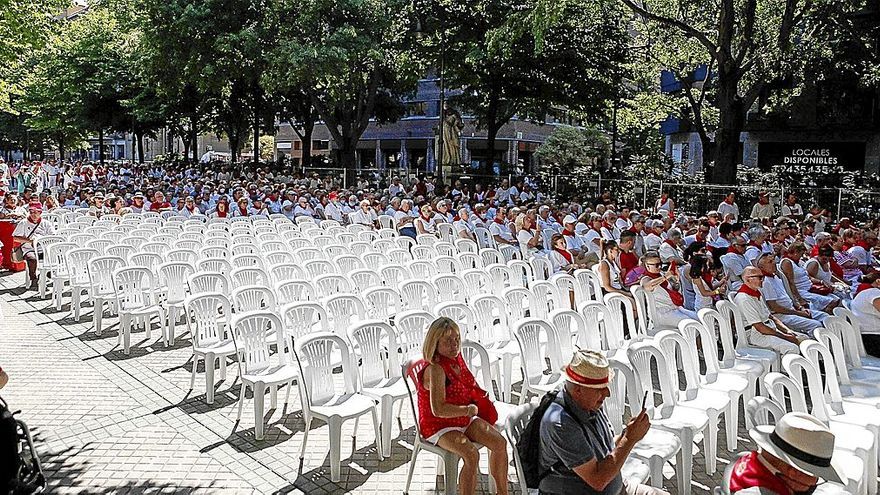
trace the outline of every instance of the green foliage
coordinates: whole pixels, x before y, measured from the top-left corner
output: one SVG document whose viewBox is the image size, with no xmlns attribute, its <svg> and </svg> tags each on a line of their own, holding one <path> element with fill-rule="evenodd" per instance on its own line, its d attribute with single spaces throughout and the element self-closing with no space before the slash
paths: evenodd
<svg viewBox="0 0 880 495">
<path fill-rule="evenodd" d="M 537 148 L 535 155 L 540 161 L 539 174 L 545 178 L 555 175 L 571 175 L 585 178 L 594 176 L 600 167 L 605 165 L 610 155 L 610 139 L 600 130 L 593 128 L 580 128 L 568 126 L 560 126 L 553 131 L 544 143 Z"/>
</svg>

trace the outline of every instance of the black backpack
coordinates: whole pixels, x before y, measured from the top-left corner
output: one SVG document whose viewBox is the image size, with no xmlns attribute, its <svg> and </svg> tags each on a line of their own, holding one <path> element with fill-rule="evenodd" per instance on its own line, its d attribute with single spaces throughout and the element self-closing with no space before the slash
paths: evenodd
<svg viewBox="0 0 880 495">
<path fill-rule="evenodd" d="M 19 455 L 19 447 L 17 426 L 16 422 L 4 401 L 0 397 L 0 493 L 11 493 L 16 483 L 21 465 L 21 459 Z"/>
<path fill-rule="evenodd" d="M 540 425 L 545 412 L 556 399 L 559 393 L 558 389 L 546 393 L 543 397 L 522 431 L 516 444 L 516 449 L 519 457 L 524 479 L 520 481 L 529 489 L 538 489 L 541 481 L 554 470 L 564 465 L 558 460 L 550 469 L 542 470 L 540 464 Z M 576 417 L 564 404 L 562 406 L 571 416 Z"/>
</svg>

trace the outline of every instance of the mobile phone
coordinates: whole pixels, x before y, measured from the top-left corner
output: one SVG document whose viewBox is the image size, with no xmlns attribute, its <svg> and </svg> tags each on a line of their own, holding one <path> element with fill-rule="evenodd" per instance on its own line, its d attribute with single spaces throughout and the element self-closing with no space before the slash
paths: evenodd
<svg viewBox="0 0 880 495">
<path fill-rule="evenodd" d="M 650 391 L 646 391 L 644 395 L 641 407 L 641 411 L 645 411 L 646 409 L 646 402 L 649 392 Z"/>
</svg>

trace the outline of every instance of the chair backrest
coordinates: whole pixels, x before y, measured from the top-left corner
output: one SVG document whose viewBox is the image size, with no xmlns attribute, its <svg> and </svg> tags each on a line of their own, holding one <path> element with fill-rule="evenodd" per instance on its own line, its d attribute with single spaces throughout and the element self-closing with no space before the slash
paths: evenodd
<svg viewBox="0 0 880 495">
<path fill-rule="evenodd" d="M 577 302 L 575 298 L 575 303 L 573 306 L 571 295 L 576 291 L 577 281 L 573 276 L 566 273 L 557 273 L 550 277 L 549 281 L 556 286 L 558 299 L 558 307 L 568 309 L 576 309 Z"/>
<path fill-rule="evenodd" d="M 507 260 L 504 257 L 497 249 L 491 248 L 481 248 L 479 253 L 483 260 L 485 266 L 496 264 L 506 265 Z"/>
<path fill-rule="evenodd" d="M 817 340 L 806 340 L 801 343 L 800 348 L 803 359 L 811 364 L 816 371 L 816 376 L 819 377 L 819 370 L 825 372 L 817 386 L 819 391 L 824 391 L 825 402 L 834 410 L 841 414 L 842 411 L 842 402 L 841 385 L 850 385 L 848 374 L 844 367 L 845 376 L 840 374 L 831 350 Z M 814 383 L 809 381 L 809 372 L 805 369 L 811 394 L 814 388 Z M 801 361 L 789 359 L 789 364 Z"/>
<path fill-rule="evenodd" d="M 487 272 L 480 268 L 475 268 L 463 271 L 461 277 L 465 286 L 466 297 L 470 300 L 479 295 L 485 293 L 492 293 L 492 283 L 491 278 Z"/>
<path fill-rule="evenodd" d="M 549 280 L 553 273 L 553 269 L 549 260 L 543 256 L 535 256 L 529 261 L 533 269 L 535 280 Z"/>
<path fill-rule="evenodd" d="M 434 276 L 431 280 L 436 289 L 437 293 L 438 301 L 451 301 L 464 302 L 466 299 L 466 290 L 465 285 L 461 278 L 453 274 L 443 274 Z"/>
<path fill-rule="evenodd" d="M 562 366 L 561 358 L 558 354 L 558 344 L 555 340 L 557 334 L 549 323 L 540 319 L 529 318 L 520 321 L 515 325 L 513 333 L 520 347 L 521 364 L 524 379 L 531 381 L 539 378 L 545 374 L 546 360 L 550 360 L 550 374 L 558 374 Z"/>
<path fill-rule="evenodd" d="M 195 266 L 198 260 L 198 254 L 195 250 L 182 248 L 169 251 L 164 255 L 167 262 L 186 262 Z"/>
<path fill-rule="evenodd" d="M 340 294 L 324 299 L 323 304 L 330 319 L 331 330 L 337 334 L 346 337 L 348 328 L 352 325 L 366 319 L 367 317 L 366 309 L 361 299 L 357 296 L 350 294 Z"/>
<path fill-rule="evenodd" d="M 282 318 L 286 335 L 292 338 L 295 342 L 302 337 L 308 334 L 316 332 L 327 332 L 331 331 L 329 322 L 329 318 L 326 311 L 322 305 L 315 302 L 294 302 L 286 305 L 281 308 L 281 318 Z"/>
<path fill-rule="evenodd" d="M 624 326 L 629 330 L 629 336 L 630 340 L 640 340 L 648 337 L 641 324 L 641 321 L 637 324 L 635 305 L 632 298 L 625 296 L 624 294 L 612 292 L 604 295 L 604 300 L 612 319 L 610 323 L 616 326 L 615 332 L 615 336 L 619 335 L 621 339 L 624 337 Z"/>
<path fill-rule="evenodd" d="M 273 266 L 281 264 L 292 264 L 296 262 L 295 258 L 292 253 L 285 251 L 269 251 L 264 256 L 267 266 Z"/>
<path fill-rule="evenodd" d="M 552 310 L 556 309 L 558 304 L 559 299 L 557 289 L 555 285 L 545 280 L 532 282 L 530 289 L 533 295 L 531 302 L 532 303 L 530 317 L 547 318 Z"/>
<path fill-rule="evenodd" d="M 618 331 L 617 325 L 614 321 L 607 306 L 600 302 L 594 301 L 579 303 L 578 310 L 584 321 L 584 332 L 577 336 L 575 342 L 581 349 L 600 349 L 604 350 L 617 349 L 624 345 L 623 331 Z"/>
<path fill-rule="evenodd" d="M 717 333 L 720 339 L 723 354 L 720 358 L 720 363 L 722 368 L 729 368 L 733 366 L 736 359 L 736 348 L 734 342 L 733 335 L 729 318 L 725 318 L 719 311 L 711 308 L 703 308 L 698 313 L 698 318 L 709 331 L 713 334 Z"/>
<path fill-rule="evenodd" d="M 565 363 L 569 362 L 574 353 L 575 348 L 574 344 L 574 340 L 587 333 L 586 323 L 582 315 L 573 310 L 565 309 L 556 309 L 550 313 L 549 318 L 556 333 L 556 340 L 558 344 L 558 350 L 560 357 L 560 362 Z M 597 346 L 590 349 L 600 351 L 602 346 Z"/>
<path fill-rule="evenodd" d="M 460 253 L 464 254 L 465 253 L 477 254 L 479 250 L 477 243 L 472 240 L 468 239 L 459 238 L 454 240 L 454 244 Z"/>
<path fill-rule="evenodd" d="M 819 328 L 814 331 L 814 339 L 817 341 L 829 351 L 833 358 L 839 382 L 845 385 L 850 384 L 847 364 L 846 353 L 839 334 L 834 327 L 837 317 L 831 316 L 826 319 L 824 328 Z M 828 320 L 832 320 L 830 327 Z M 844 320 L 843 324 L 846 324 Z"/>
<path fill-rule="evenodd" d="M 327 297 L 339 294 L 350 294 L 354 292 L 352 283 L 348 278 L 339 274 L 331 273 L 321 275 L 315 278 L 313 283 L 319 298 Z"/>
<path fill-rule="evenodd" d="M 184 302 L 187 328 L 192 336 L 192 342 L 194 347 L 211 345 L 224 340 L 226 336 L 222 316 L 232 315 L 231 305 L 228 298 L 224 294 L 213 292 L 208 292 L 187 297 Z"/>
<path fill-rule="evenodd" d="M 435 286 L 425 280 L 410 280 L 402 282 L 399 286 L 399 291 L 403 299 L 404 305 L 407 309 L 415 309 L 431 311 L 436 303 L 437 298 Z"/>
<path fill-rule="evenodd" d="M 386 365 L 385 361 L 386 349 L 393 349 L 397 347 L 396 336 L 392 327 L 386 322 L 375 320 L 369 320 L 356 324 L 348 329 L 348 338 L 354 345 L 353 357 L 360 357 L 360 363 L 353 363 L 358 372 L 363 387 L 373 387 L 380 384 L 390 377 L 386 371 Z"/>
<path fill-rule="evenodd" d="M 382 286 L 382 279 L 378 272 L 372 269 L 361 268 L 349 271 L 344 271 L 348 276 L 354 285 L 354 288 L 359 292 L 363 292 L 370 288 Z"/>
<path fill-rule="evenodd" d="M 336 396 L 346 394 L 352 394 L 357 391 L 356 374 L 352 367 L 349 345 L 343 337 L 334 333 L 314 333 L 301 338 L 295 345 L 297 358 L 302 368 L 302 390 L 306 398 L 303 402 L 303 407 L 309 409 L 314 406 L 321 405 L 328 402 Z M 338 389 L 333 371 L 338 364 L 333 361 L 334 349 L 338 349 L 342 359 L 343 379 L 344 384 L 342 389 Z"/>
<path fill-rule="evenodd" d="M 506 288 L 515 286 L 514 283 L 514 275 L 511 269 L 504 264 L 495 263 L 486 265 L 486 270 L 491 278 L 492 288 L 492 293 L 501 294 Z"/>
<path fill-rule="evenodd" d="M 506 304 L 508 315 L 508 320 L 515 323 L 527 316 L 525 311 L 531 311 L 535 304 L 532 301 L 534 295 L 529 289 L 518 287 L 510 287 L 503 290 L 501 294 Z"/>
<path fill-rule="evenodd" d="M 670 330 L 662 330 L 655 335 L 654 340 L 656 344 L 665 354 L 669 374 L 673 379 L 672 383 L 676 389 L 680 389 L 679 371 L 683 372 L 684 384 L 684 393 L 687 400 L 694 400 L 699 392 L 700 382 L 699 364 L 696 346 L 696 341 L 687 339 L 677 332 Z M 700 324 L 694 320 L 690 321 Z"/>
<path fill-rule="evenodd" d="M 463 270 L 462 266 L 458 259 L 447 255 L 440 255 L 433 260 L 439 274 L 457 274 L 462 272 Z"/>
<path fill-rule="evenodd" d="M 273 279 L 276 283 L 294 279 L 305 279 L 307 275 L 304 269 L 296 263 L 283 263 L 281 264 L 270 265 L 269 272 Z"/>
<path fill-rule="evenodd" d="M 639 332 L 645 335 L 651 335 L 655 333 L 660 329 L 656 327 L 656 307 L 652 306 L 653 300 L 653 294 L 652 294 L 639 285 L 634 285 L 629 289 L 635 301 L 635 306 L 638 316 L 638 320 Z"/>
<path fill-rule="evenodd" d="M 746 417 L 750 419 L 755 426 L 770 425 L 776 424 L 785 414 L 785 409 L 775 401 L 767 397 L 758 396 L 750 399 L 746 405 Z"/>
<path fill-rule="evenodd" d="M 287 363 L 285 345 L 279 345 L 274 360 L 270 348 L 269 334 L 275 330 L 278 341 L 275 343 L 281 342 L 283 338 L 282 324 L 279 317 L 274 313 L 266 311 L 253 311 L 234 316 L 231 321 L 233 337 L 239 358 L 238 360 L 241 373 L 254 374 L 268 370 L 274 365 L 273 361 L 280 363 Z"/>
<path fill-rule="evenodd" d="M 395 219 L 390 215 L 384 214 L 378 216 L 378 221 L 381 228 L 388 229 L 396 229 L 396 223 Z"/>
<path fill-rule="evenodd" d="M 159 283 L 167 288 L 167 295 L 166 297 L 169 302 L 178 302 L 183 301 L 187 296 L 188 290 L 187 279 L 196 272 L 191 264 L 184 262 L 168 262 L 159 266 Z"/>
<path fill-rule="evenodd" d="M 834 356 L 841 361 L 838 366 L 842 364 L 858 369 L 862 367 L 861 350 L 859 346 L 861 340 L 861 335 L 857 333 L 846 317 L 844 312 L 835 311 L 835 316 L 829 316 L 823 322 L 826 331 L 832 332 L 838 339 L 842 345 L 843 357 Z"/>
<path fill-rule="evenodd" d="M 861 326 L 859 320 L 852 311 L 841 306 L 834 309 L 833 315 L 845 318 L 850 325 L 850 339 L 857 345 L 860 357 L 866 357 L 866 352 L 863 341 L 861 338 Z M 852 363 L 853 367 L 857 367 L 861 367 L 861 362 L 856 366 L 856 363 Z M 845 335 L 843 338 L 848 339 Z"/>
<path fill-rule="evenodd" d="M 407 266 L 413 277 L 425 280 L 430 279 L 432 276 L 437 275 L 437 269 L 433 262 L 428 260 L 419 260 L 417 259 L 408 263 Z"/>
<path fill-rule="evenodd" d="M 129 266 L 140 266 L 149 269 L 152 273 L 157 273 L 159 267 L 164 261 L 161 255 L 151 252 L 139 252 L 131 255 L 129 259 Z"/>
<path fill-rule="evenodd" d="M 386 265 L 389 263 L 389 259 L 385 252 L 387 250 L 383 250 L 379 252 L 372 252 L 364 253 L 361 258 L 365 267 L 373 270 L 377 270 L 381 267 Z"/>
<path fill-rule="evenodd" d="M 588 269 L 578 269 L 573 272 L 574 277 L 577 282 L 575 289 L 576 302 L 579 304 L 585 301 L 592 300 L 601 302 L 603 293 L 601 285 L 601 281 L 596 273 Z"/>
<path fill-rule="evenodd" d="M 248 267 L 236 268 L 231 272 L 230 279 L 235 286 L 245 286 L 256 285 L 266 287 L 273 287 L 269 276 L 264 269 L 256 266 Z"/>
<path fill-rule="evenodd" d="M 255 311 L 277 311 L 277 305 L 273 291 L 267 286 L 252 285 L 234 288 L 231 296 L 234 310 L 239 313 Z"/>
<path fill-rule="evenodd" d="M 396 263 L 392 263 L 381 267 L 379 271 L 384 285 L 394 288 L 398 288 L 400 284 L 411 277 L 411 274 L 406 267 Z"/>
<path fill-rule="evenodd" d="M 389 260 L 394 263 L 405 265 L 414 260 L 411 253 L 407 250 L 401 249 L 390 249 L 387 253 Z M 403 238 L 410 239 L 410 238 L 404 236 Z"/>
<path fill-rule="evenodd" d="M 437 225 L 437 230 L 440 238 L 447 242 L 452 242 L 455 238 L 456 234 L 453 225 L 448 223 L 441 223 Z"/>
<path fill-rule="evenodd" d="M 220 272 L 197 271 L 187 279 L 191 294 L 210 292 L 218 292 L 224 294 L 230 294 L 230 283 L 228 277 L 224 274 Z"/>
<path fill-rule="evenodd" d="M 85 248 L 79 248 L 66 252 L 66 262 L 72 285 L 84 286 L 89 284 L 89 269 L 90 261 L 101 255 L 97 249 Z"/>
<path fill-rule="evenodd" d="M 677 389 L 673 389 L 673 384 L 678 382 L 669 373 L 669 366 L 664 352 L 650 339 L 632 343 L 627 349 L 627 356 L 634 369 L 641 391 L 654 391 L 653 383 L 659 383 L 662 400 L 660 404 L 655 406 L 654 393 L 647 393 L 646 408 L 650 417 L 655 417 L 658 411 L 661 418 L 669 417 L 673 409 L 677 404 Z M 652 368 L 652 361 L 657 365 Z M 654 374 L 656 369 L 656 381 Z"/>
<path fill-rule="evenodd" d="M 430 363 L 420 357 L 413 358 L 404 360 L 401 365 L 401 374 L 407 389 L 412 414 L 416 424 L 419 422 L 419 409 L 416 402 L 417 392 L 421 384 L 420 378 L 424 369 L 428 367 Z M 416 441 L 420 443 L 425 441 L 418 428 L 415 428 L 416 437 Z"/>
<path fill-rule="evenodd" d="M 533 269 L 531 264 L 522 260 L 512 260 L 507 262 L 507 265 L 510 270 L 510 285 L 518 287 L 528 287 L 532 282 L 536 280 Z"/>
<path fill-rule="evenodd" d="M 338 269 L 338 273 L 347 274 L 352 273 L 353 271 L 365 268 L 363 261 L 358 257 L 350 254 L 346 255 L 337 256 L 333 261 L 336 265 Z"/>
<path fill-rule="evenodd" d="M 808 409 L 805 397 L 803 385 L 797 380 L 793 379 L 791 375 L 787 375 L 777 372 L 770 372 L 765 375 L 762 380 L 766 391 L 770 398 L 780 405 L 790 404 L 790 410 L 793 412 L 807 412 Z M 798 372 L 813 368 L 808 363 L 806 368 L 800 366 L 800 362 L 794 365 L 789 364 L 789 368 Z"/>
<path fill-rule="evenodd" d="M 266 266 L 262 257 L 258 252 L 253 254 L 237 254 L 233 253 L 233 257 L 231 259 L 231 263 L 234 268 L 257 267 L 261 268 L 265 270 Z"/>
<path fill-rule="evenodd" d="M 474 230 L 474 234 L 478 245 L 481 250 L 494 248 L 496 247 L 496 243 L 492 235 L 489 230 L 483 227 L 476 227 Z"/>
<path fill-rule="evenodd" d="M 689 341 L 699 345 L 699 350 L 702 354 L 703 360 L 705 364 L 705 379 L 706 383 L 714 383 L 717 379 L 720 368 L 720 364 L 717 353 L 718 349 L 717 340 L 714 331 L 710 331 L 703 323 L 689 319 L 684 319 L 679 324 L 679 331 L 684 338 Z"/>
<path fill-rule="evenodd" d="M 434 307 L 432 312 L 439 317 L 446 317 L 451 319 L 458 324 L 462 338 L 467 339 L 476 332 L 476 318 L 473 311 L 470 306 L 464 303 L 451 301 L 453 302 L 443 302 L 439 303 Z"/>
<path fill-rule="evenodd" d="M 470 303 L 476 320 L 476 326 L 474 335 L 468 336 L 469 340 L 477 341 L 487 348 L 499 347 L 512 339 L 509 330 L 506 305 L 502 299 L 492 294 L 482 294 L 473 298 Z"/>
<path fill-rule="evenodd" d="M 463 270 L 466 271 L 470 269 L 484 269 L 484 264 L 483 259 L 478 254 L 470 252 L 462 252 L 457 255 L 457 258 Z"/>
<path fill-rule="evenodd" d="M 421 350 L 428 327 L 437 318 L 429 312 L 417 310 L 403 312 L 395 316 L 395 329 L 397 333 L 398 344 L 399 362 L 403 362 L 415 358 L 420 358 L 422 354 Z"/>
<path fill-rule="evenodd" d="M 453 257 L 458 255 L 458 251 L 456 247 L 450 242 L 442 241 L 435 244 L 434 248 L 438 254 L 438 256 L 449 256 Z"/>
<path fill-rule="evenodd" d="M 156 285 L 156 281 L 152 271 L 143 267 L 124 267 L 116 270 L 113 274 L 114 286 L 116 290 L 116 298 L 121 310 L 130 310 L 145 307 L 155 303 L 155 296 L 154 292 Z"/>
<path fill-rule="evenodd" d="M 748 343 L 742 313 L 735 303 L 727 300 L 721 300 L 716 303 L 716 308 L 723 318 L 727 320 L 729 327 L 735 331 L 736 339 L 736 349 L 748 347 Z"/>
<path fill-rule="evenodd" d="M 363 300 L 367 309 L 368 316 L 373 319 L 383 320 L 387 320 L 403 311 L 403 303 L 400 294 L 394 289 L 384 286 L 370 287 L 362 292 Z"/>
<path fill-rule="evenodd" d="M 317 295 L 314 286 L 306 280 L 300 279 L 289 279 L 275 284 L 275 290 L 277 303 L 282 306 L 294 302 L 313 301 L 317 301 Z"/>
<path fill-rule="evenodd" d="M 196 266 L 197 271 L 217 272 L 222 273 L 228 277 L 231 273 L 233 268 L 230 262 L 223 258 L 210 258 L 206 259 L 203 259 L 198 262 Z"/>
<path fill-rule="evenodd" d="M 115 284 L 113 280 L 113 273 L 118 269 L 126 266 L 126 260 L 120 257 L 112 256 L 100 256 L 89 261 L 88 266 L 88 272 L 92 296 L 100 295 L 106 297 L 115 295 Z"/>
</svg>

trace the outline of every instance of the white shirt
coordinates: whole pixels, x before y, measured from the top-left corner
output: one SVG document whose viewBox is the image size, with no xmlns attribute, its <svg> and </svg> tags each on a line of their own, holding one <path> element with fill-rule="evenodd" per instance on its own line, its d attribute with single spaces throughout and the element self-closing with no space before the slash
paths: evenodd
<svg viewBox="0 0 880 495">
<path fill-rule="evenodd" d="M 743 282 L 741 277 L 744 270 L 750 265 L 745 256 L 734 253 L 728 253 L 720 257 L 725 272 L 728 276 L 730 288 L 732 290 L 737 290 L 742 286 Z"/>
<path fill-rule="evenodd" d="M 43 220 L 41 220 L 39 224 L 32 223 L 29 218 L 26 218 L 17 224 L 13 232 L 13 237 L 27 237 L 32 240 L 45 235 L 50 235 L 54 232 L 54 228 L 51 222 Z M 34 253 L 33 243 L 31 243 L 21 245 L 23 254 Z"/>
<path fill-rule="evenodd" d="M 739 215 L 739 211 L 738 207 L 736 203 L 729 204 L 723 200 L 718 206 L 717 210 L 722 220 L 726 217 L 727 214 L 733 214 L 734 220 L 738 220 Z"/>
<path fill-rule="evenodd" d="M 653 250 L 657 250 L 662 243 L 662 238 L 654 233 L 653 232 L 644 237 L 644 248 L 646 251 Z"/>
<path fill-rule="evenodd" d="M 601 254 L 600 251 L 599 241 L 602 237 L 600 233 L 593 229 L 589 229 L 583 236 L 583 242 L 587 247 L 589 251 L 597 254 Z"/>
<path fill-rule="evenodd" d="M 880 289 L 871 287 L 860 292 L 856 295 L 852 302 L 851 307 L 860 324 L 861 333 L 866 334 L 880 334 L 880 313 L 873 305 L 874 300 L 880 297 Z"/>
<path fill-rule="evenodd" d="M 494 221 L 489 224 L 489 229 L 490 233 L 494 236 L 499 236 L 503 239 L 509 241 L 514 240 L 513 236 L 507 224 L 502 225 Z"/>
<path fill-rule="evenodd" d="M 869 266 L 872 265 L 872 257 L 868 251 L 864 247 L 860 246 L 852 246 L 847 252 L 858 260 L 858 264 L 861 266 L 865 265 Z"/>
<path fill-rule="evenodd" d="M 564 235 L 566 242 L 566 246 L 568 250 L 576 250 L 581 251 L 584 249 L 583 240 L 579 236 L 575 235 L 567 236 L 569 235 Z"/>
<path fill-rule="evenodd" d="M 667 242 L 662 242 L 659 247 L 659 254 L 663 262 L 668 262 L 674 258 L 682 259 L 683 255 L 682 251 L 677 247 L 672 246 Z"/>
<path fill-rule="evenodd" d="M 746 328 L 756 323 L 764 323 L 769 325 L 775 327 L 772 323 L 770 310 L 763 297 L 757 298 L 744 293 L 737 293 L 734 299 L 735 303 L 740 310 L 743 316 L 743 323 Z"/>
<path fill-rule="evenodd" d="M 326 204 L 323 209 L 325 218 L 334 220 L 341 223 L 343 222 L 343 218 L 342 213 L 339 208 L 335 203 L 331 201 Z"/>
<path fill-rule="evenodd" d="M 783 216 L 791 217 L 792 216 L 803 216 L 803 211 L 802 206 L 797 203 L 793 205 L 784 204 L 781 210 Z"/>
<path fill-rule="evenodd" d="M 765 276 L 762 286 L 761 293 L 766 301 L 776 301 L 779 305 L 792 310 L 794 307 L 793 303 L 786 290 L 785 291 L 784 283 L 779 276 L 769 277 L 770 276 Z"/>
<path fill-rule="evenodd" d="M 378 217 L 375 212 L 371 209 L 366 212 L 359 208 L 359 209 L 349 214 L 348 218 L 351 224 L 361 224 L 373 227 L 375 221 Z"/>
</svg>

